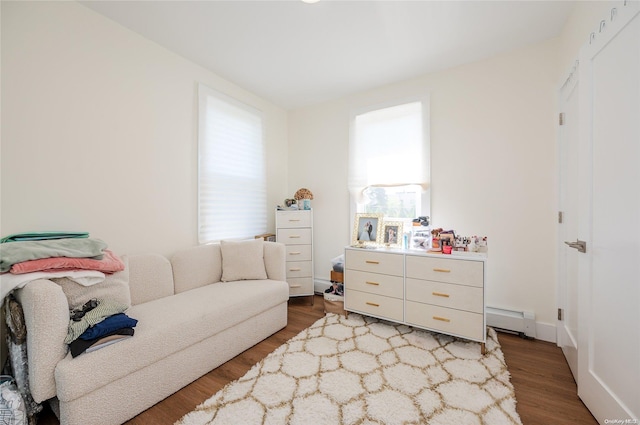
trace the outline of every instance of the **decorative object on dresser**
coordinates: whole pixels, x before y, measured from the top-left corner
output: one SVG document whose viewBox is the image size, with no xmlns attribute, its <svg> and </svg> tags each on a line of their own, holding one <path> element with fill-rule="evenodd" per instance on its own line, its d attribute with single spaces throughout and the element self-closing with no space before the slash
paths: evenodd
<svg viewBox="0 0 640 425">
<path fill-rule="evenodd" d="M 328 314 L 277 349 L 237 380 L 230 383 L 176 423 L 176 425 L 283 424 L 345 425 L 350 424 L 436 424 L 523 425 L 516 409 L 516 400 L 506 363 L 494 330 L 489 328 L 486 355 L 480 355 L 477 343 L 351 313 L 348 319 L 338 314 Z"/>
<path fill-rule="evenodd" d="M 402 247 L 403 241 L 403 235 L 404 223 L 399 221 L 384 221 L 383 226 L 383 242 L 385 246 L 396 247 Z"/>
<path fill-rule="evenodd" d="M 382 234 L 383 215 L 378 213 L 357 213 L 355 217 L 353 228 L 352 241 L 352 245 L 380 245 L 383 239 Z"/>
<path fill-rule="evenodd" d="M 311 210 L 311 200 L 314 200 L 313 194 L 310 190 L 305 188 L 301 188 L 294 194 L 294 198 L 297 202 L 298 206 L 298 209 L 307 210 Z"/>
<path fill-rule="evenodd" d="M 355 312 L 475 341 L 482 342 L 481 348 L 484 353 L 486 338 L 486 324 L 484 291 L 486 279 L 486 257 L 457 255 L 453 257 L 408 250 L 365 250 L 347 246 L 345 253 L 344 295 L 346 312 Z"/>
<path fill-rule="evenodd" d="M 312 296 L 312 303 L 314 292 L 313 255 L 313 210 L 276 210 L 276 240 L 286 245 L 286 279 L 289 284 L 289 297 L 300 296 Z"/>
</svg>

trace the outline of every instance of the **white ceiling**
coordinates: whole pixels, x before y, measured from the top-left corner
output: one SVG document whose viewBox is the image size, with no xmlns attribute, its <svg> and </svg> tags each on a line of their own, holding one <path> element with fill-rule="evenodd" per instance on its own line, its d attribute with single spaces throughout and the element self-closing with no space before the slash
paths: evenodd
<svg viewBox="0 0 640 425">
<path fill-rule="evenodd" d="M 312 5 L 296 0 L 228 1 L 210 0 L 206 1 L 95 1 L 81 2 L 86 6 L 155 42 L 212 71 L 218 75 L 286 109 L 295 108 L 334 99 L 350 94 L 481 59 L 559 35 L 574 3 L 570 1 L 357 1 L 323 0 Z"/>
</svg>

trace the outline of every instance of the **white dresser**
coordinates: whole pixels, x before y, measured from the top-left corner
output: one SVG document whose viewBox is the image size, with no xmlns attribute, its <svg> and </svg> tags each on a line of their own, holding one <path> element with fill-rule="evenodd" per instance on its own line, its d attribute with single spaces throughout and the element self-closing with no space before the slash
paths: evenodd
<svg viewBox="0 0 640 425">
<path fill-rule="evenodd" d="M 485 298 L 484 293 L 486 277 L 486 257 L 458 255 L 431 254 L 407 250 L 367 249 L 347 247 L 345 251 L 344 298 L 345 310 L 359 313 L 438 332 L 481 342 L 483 353 L 486 340 Z"/>
<path fill-rule="evenodd" d="M 300 296 L 314 296 L 313 259 L 313 217 L 312 210 L 276 210 L 276 240 L 286 245 L 286 275 L 289 286 L 289 297 Z"/>
</svg>

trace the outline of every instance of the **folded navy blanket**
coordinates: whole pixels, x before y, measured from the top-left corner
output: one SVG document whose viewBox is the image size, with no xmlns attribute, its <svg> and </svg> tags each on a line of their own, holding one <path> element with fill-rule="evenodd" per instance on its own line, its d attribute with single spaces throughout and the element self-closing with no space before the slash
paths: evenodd
<svg viewBox="0 0 640 425">
<path fill-rule="evenodd" d="M 69 239 L 63 239 L 32 241 L 20 241 L 0 244 L 0 272 L 5 272 L 11 269 L 12 265 L 24 261 L 55 257 L 66 257 L 83 258 L 102 259 L 103 251 L 108 245 L 102 240 L 91 238 L 73 238 Z"/>
<path fill-rule="evenodd" d="M 134 328 L 137 324 L 138 320 L 132 318 L 123 313 L 119 313 L 106 318 L 102 321 L 90 327 L 78 337 L 85 340 L 92 340 L 106 335 L 116 330 L 123 328 Z"/>
</svg>

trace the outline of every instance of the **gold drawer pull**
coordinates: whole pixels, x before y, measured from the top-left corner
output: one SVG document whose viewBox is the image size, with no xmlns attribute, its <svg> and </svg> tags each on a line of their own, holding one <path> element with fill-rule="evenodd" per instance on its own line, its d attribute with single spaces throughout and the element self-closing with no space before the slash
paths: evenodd
<svg viewBox="0 0 640 425">
<path fill-rule="evenodd" d="M 371 285 L 379 286 L 380 284 L 376 282 L 368 281 L 367 281 L 364 283 Z"/>
<path fill-rule="evenodd" d="M 370 302 L 366 302 L 366 304 L 371 306 L 378 307 L 379 307 L 379 304 L 374 303 Z"/>
<path fill-rule="evenodd" d="M 437 292 L 432 292 L 432 295 L 436 296 L 449 298 L 450 296 L 451 295 Z"/>
<path fill-rule="evenodd" d="M 290 222 L 296 222 L 300 221 L 300 219 L 289 219 Z"/>
<path fill-rule="evenodd" d="M 289 255 L 299 255 L 302 253 L 300 252 L 290 252 Z"/>
<path fill-rule="evenodd" d="M 289 271 L 299 271 L 302 269 L 300 268 L 290 268 Z"/>
<path fill-rule="evenodd" d="M 433 316 L 433 319 L 436 320 L 446 322 L 450 322 L 450 319 L 445 318 L 437 316 Z"/>
<path fill-rule="evenodd" d="M 433 267 L 433 271 L 438 272 L 448 273 L 452 271 L 450 269 L 434 268 Z"/>
<path fill-rule="evenodd" d="M 289 238 L 299 238 L 302 236 L 298 235 L 293 235 L 289 236 Z"/>
<path fill-rule="evenodd" d="M 368 264 L 379 264 L 379 261 L 368 260 L 364 261 Z"/>
<path fill-rule="evenodd" d="M 303 285 L 290 285 L 290 288 L 299 288 Z"/>
</svg>

